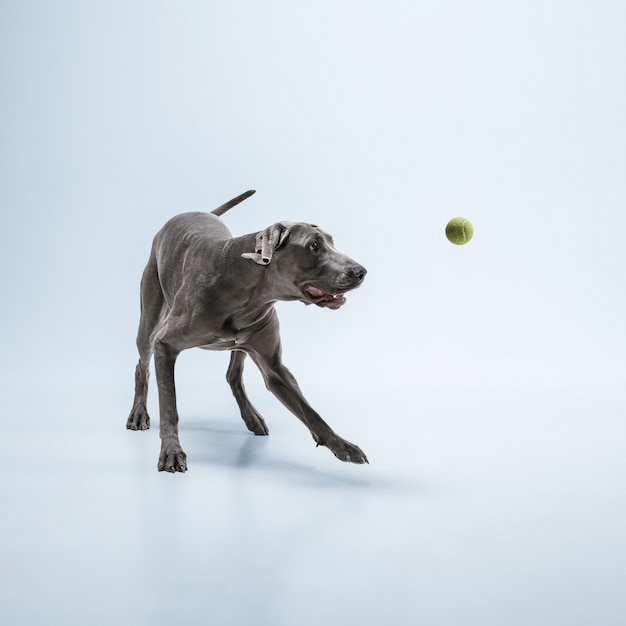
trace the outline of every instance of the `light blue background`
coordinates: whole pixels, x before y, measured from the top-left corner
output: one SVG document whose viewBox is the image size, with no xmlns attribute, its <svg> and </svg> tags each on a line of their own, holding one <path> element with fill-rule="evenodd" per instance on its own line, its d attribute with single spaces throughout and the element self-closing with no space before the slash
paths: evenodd
<svg viewBox="0 0 626 626">
<path fill-rule="evenodd" d="M 624 623 L 623 581 L 626 465 L 623 459 L 626 319 L 626 56 L 624 3 L 609 0 L 443 1 L 61 1 L 0 2 L 0 273 L 3 430 L 1 608 L 11 624 L 125 623 L 304 624 L 559 624 Z M 372 462 L 367 468 L 345 466 L 312 445 L 305 430 L 272 399 L 251 367 L 246 371 L 248 388 L 273 432 L 268 441 L 247 436 L 223 378 L 227 356 L 192 352 L 181 356 L 178 371 L 182 443 L 190 457 L 190 473 L 174 477 L 157 474 L 158 433 L 127 433 L 123 428 L 132 397 L 139 280 L 154 233 L 176 212 L 211 209 L 250 187 L 258 193 L 224 217 L 234 235 L 255 231 L 281 219 L 315 222 L 334 234 L 338 247 L 369 268 L 366 284 L 336 313 L 293 304 L 280 305 L 285 358 L 311 402 L 340 433 L 362 446 Z M 450 245 L 443 234 L 446 221 L 459 214 L 474 222 L 475 238 L 464 248 Z"/>
</svg>

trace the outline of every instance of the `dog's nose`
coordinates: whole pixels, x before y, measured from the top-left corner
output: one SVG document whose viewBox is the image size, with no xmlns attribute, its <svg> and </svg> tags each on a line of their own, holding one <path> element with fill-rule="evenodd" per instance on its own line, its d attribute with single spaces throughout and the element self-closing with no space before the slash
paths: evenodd
<svg viewBox="0 0 626 626">
<path fill-rule="evenodd" d="M 356 265 L 351 268 L 350 269 L 350 274 L 355 277 L 354 278 L 360 282 L 363 280 L 367 272 L 366 268 L 360 265 Z"/>
</svg>

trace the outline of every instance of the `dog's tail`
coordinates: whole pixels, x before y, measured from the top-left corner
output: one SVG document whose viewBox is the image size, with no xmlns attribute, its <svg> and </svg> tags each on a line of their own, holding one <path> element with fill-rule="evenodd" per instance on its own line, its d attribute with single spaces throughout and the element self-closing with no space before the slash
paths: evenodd
<svg viewBox="0 0 626 626">
<path fill-rule="evenodd" d="M 255 190 L 249 190 L 234 198 L 222 205 L 210 212 L 216 216 L 220 216 L 255 193 Z"/>
</svg>

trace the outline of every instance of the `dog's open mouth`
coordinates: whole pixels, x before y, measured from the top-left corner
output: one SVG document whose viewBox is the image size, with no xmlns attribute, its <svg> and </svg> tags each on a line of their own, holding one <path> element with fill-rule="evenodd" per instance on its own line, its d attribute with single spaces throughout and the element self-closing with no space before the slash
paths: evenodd
<svg viewBox="0 0 626 626">
<path fill-rule="evenodd" d="M 328 293 L 310 284 L 304 287 L 302 291 L 308 301 L 321 307 L 325 307 L 333 309 L 337 309 L 345 303 L 345 297 L 343 293 L 334 294 Z"/>
</svg>

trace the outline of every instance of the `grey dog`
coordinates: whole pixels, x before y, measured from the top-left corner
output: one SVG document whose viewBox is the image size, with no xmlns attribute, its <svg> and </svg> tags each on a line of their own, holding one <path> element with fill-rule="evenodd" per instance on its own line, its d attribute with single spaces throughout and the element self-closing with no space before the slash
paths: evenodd
<svg viewBox="0 0 626 626">
<path fill-rule="evenodd" d="M 158 463 L 158 471 L 185 472 L 187 468 L 186 456 L 179 443 L 174 370 L 176 360 L 181 351 L 194 347 L 212 350 L 231 350 L 231 357 L 226 376 L 247 428 L 257 435 L 268 435 L 268 429 L 264 420 L 248 399 L 242 380 L 244 360 L 248 354 L 260 370 L 267 388 L 307 426 L 317 444 L 328 447 L 339 460 L 355 463 L 368 463 L 367 458 L 360 448 L 338 436 L 304 398 L 294 377 L 282 362 L 278 320 L 274 305 L 278 301 L 297 301 L 337 310 L 345 301 L 344 293 L 361 285 L 366 273 L 365 268 L 335 249 L 332 237 L 317 226 L 305 223 L 279 222 L 257 233 L 234 238 L 219 216 L 254 193 L 251 189 L 209 213 L 199 212 L 183 213 L 169 220 L 154 238 L 150 256 L 141 281 L 141 313 L 137 341 L 140 358 L 135 373 L 135 398 L 126 428 L 145 431 L 151 425 L 146 406 L 150 358 L 154 354 L 159 401 L 161 450 Z"/>
</svg>

